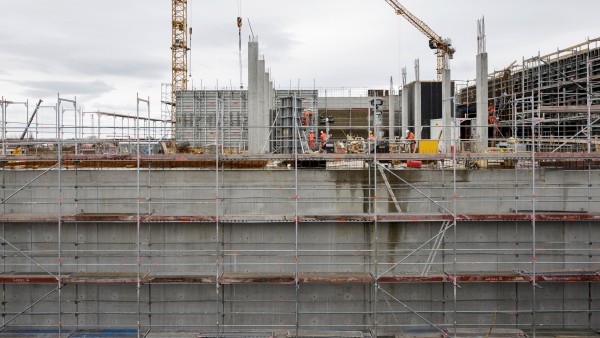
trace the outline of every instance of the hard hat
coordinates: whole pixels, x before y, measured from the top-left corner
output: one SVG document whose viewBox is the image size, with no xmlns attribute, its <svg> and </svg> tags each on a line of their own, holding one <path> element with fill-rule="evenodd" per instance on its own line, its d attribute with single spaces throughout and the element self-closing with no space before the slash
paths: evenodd
<svg viewBox="0 0 600 338">
<path fill-rule="evenodd" d="M 410 134 L 410 132 L 412 131 L 408 130 L 407 129 L 406 134 Z"/>
<path fill-rule="evenodd" d="M 320 133 L 325 133 L 322 131 L 320 131 Z"/>
</svg>

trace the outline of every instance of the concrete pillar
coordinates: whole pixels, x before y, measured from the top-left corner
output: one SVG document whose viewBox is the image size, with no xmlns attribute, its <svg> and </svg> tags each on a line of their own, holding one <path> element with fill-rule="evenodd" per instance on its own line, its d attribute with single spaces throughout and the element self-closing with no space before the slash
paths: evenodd
<svg viewBox="0 0 600 338">
<path fill-rule="evenodd" d="M 443 144 L 442 149 L 446 152 L 451 152 L 451 144 L 453 144 L 452 138 L 459 136 L 451 134 L 453 129 L 451 124 L 452 122 L 452 113 L 453 101 L 452 103 L 451 73 L 450 69 L 442 69 L 442 113 L 443 135 L 442 134 Z"/>
<path fill-rule="evenodd" d="M 259 153 L 263 153 L 270 150 L 269 144 L 267 144 L 269 128 L 267 126 L 267 120 L 265 117 L 265 105 L 266 103 L 264 90 L 265 74 L 265 61 L 258 59 L 258 81 L 257 85 L 258 105 L 258 111 L 257 111 L 259 123 L 257 127 L 258 136 L 260 145 Z"/>
<path fill-rule="evenodd" d="M 414 133 L 417 140 L 421 140 L 421 133 L 422 127 L 421 123 L 422 119 L 422 110 L 421 106 L 422 98 L 422 91 L 421 82 L 414 82 L 414 105 L 415 103 L 414 110 Z"/>
<path fill-rule="evenodd" d="M 396 97 L 394 95 L 394 91 L 393 80 L 391 77 L 390 80 L 389 103 L 389 105 L 388 103 L 389 109 L 389 140 L 393 140 L 395 137 L 395 101 Z"/>
<path fill-rule="evenodd" d="M 248 150 L 250 154 L 257 154 L 261 152 L 262 148 L 262 144 L 260 144 L 259 134 L 259 130 L 257 127 L 261 124 L 259 112 L 258 83 L 258 42 L 254 41 L 250 41 L 248 44 L 248 99 L 247 107 L 248 113 Z"/>
<path fill-rule="evenodd" d="M 270 111 L 271 107 L 270 98 L 270 91 L 269 86 L 270 74 L 266 71 L 264 75 L 263 88 L 263 92 L 262 92 L 264 104 L 264 109 L 262 113 L 264 126 L 265 126 L 265 130 L 264 137 L 265 137 L 264 142 L 267 142 L 267 147 L 265 148 L 265 152 L 271 152 L 271 145 L 269 141 L 270 124 Z"/>
<path fill-rule="evenodd" d="M 408 88 L 405 83 L 403 87 L 401 94 L 402 105 L 401 108 L 401 114 L 402 132 L 401 136 L 405 136 L 407 131 L 409 127 L 408 122 L 409 124 L 409 117 L 408 96 Z"/>
<path fill-rule="evenodd" d="M 275 109 L 274 103 L 275 95 L 273 87 L 273 81 L 271 80 L 270 79 L 268 89 L 269 87 L 269 109 L 271 110 Z"/>
<path fill-rule="evenodd" d="M 488 53 L 479 53 L 476 58 L 476 97 L 477 101 L 476 105 L 477 109 L 475 121 L 477 133 L 473 137 L 477 140 L 475 152 L 484 152 L 488 145 L 488 70 Z"/>
</svg>

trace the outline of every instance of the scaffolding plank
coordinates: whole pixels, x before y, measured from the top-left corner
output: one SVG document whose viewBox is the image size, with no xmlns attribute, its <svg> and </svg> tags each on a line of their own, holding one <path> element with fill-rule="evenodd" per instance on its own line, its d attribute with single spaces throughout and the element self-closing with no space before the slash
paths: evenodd
<svg viewBox="0 0 600 338">
<path fill-rule="evenodd" d="M 295 273 L 259 273 L 255 272 L 243 273 L 226 272 L 221 275 L 220 283 L 224 285 L 235 284 L 295 284 Z"/>
<path fill-rule="evenodd" d="M 13 338 L 63 338 L 74 337 L 72 331 L 68 330 L 63 330 L 59 336 L 59 330 L 36 330 L 32 329 L 30 330 L 7 330 L 0 332 L 0 337 Z"/>
<path fill-rule="evenodd" d="M 378 222 L 438 222 L 453 221 L 453 216 L 449 214 L 406 214 L 381 214 L 376 216 Z M 61 219 L 65 222 L 110 222 L 133 223 L 137 222 L 136 215 L 128 214 L 77 214 L 75 215 L 64 215 Z M 294 221 L 294 215 L 252 215 L 248 216 L 238 215 L 220 215 L 218 219 L 220 223 L 286 223 Z M 213 215 L 192 216 L 188 215 L 153 215 L 149 216 L 140 216 L 140 221 L 144 223 L 213 223 L 217 220 L 217 216 Z M 474 221 L 530 221 L 534 218 L 532 213 L 508 213 L 504 214 L 456 214 L 456 220 L 461 222 Z M 299 222 L 361 223 L 375 221 L 375 216 L 366 214 L 356 215 L 305 215 L 297 217 Z M 600 213 L 589 213 L 581 212 L 577 213 L 569 212 L 560 213 L 556 212 L 537 212 L 535 216 L 536 221 L 562 221 L 566 222 L 585 221 L 600 221 Z M 0 222 L 7 223 L 52 223 L 58 221 L 58 217 L 54 215 L 42 214 L 2 214 L 0 218 Z"/>
<path fill-rule="evenodd" d="M 106 214 L 102 213 L 81 213 L 74 215 L 67 215 L 62 218 L 63 221 L 68 222 L 129 222 L 133 222 L 137 221 L 137 214 L 125 213 Z"/>
<path fill-rule="evenodd" d="M 19 283 L 40 284 L 56 284 L 58 279 L 46 273 L 0 273 L 0 283 L 15 284 Z"/>
<path fill-rule="evenodd" d="M 215 284 L 217 279 L 215 275 L 200 275 L 170 274 L 149 274 L 142 279 L 142 283 L 147 284 Z"/>
<path fill-rule="evenodd" d="M 136 272 L 77 272 L 70 276 L 62 279 L 66 283 L 91 283 L 98 284 L 121 283 L 137 283 L 138 279 Z M 140 276 L 142 278 L 146 276 L 146 272 Z"/>
<path fill-rule="evenodd" d="M 447 274 L 443 275 L 416 276 L 414 275 L 387 275 L 379 278 L 378 282 L 387 284 L 392 283 L 412 283 L 416 282 L 437 283 L 442 282 L 446 283 L 457 282 L 465 283 L 500 282 L 533 282 L 534 280 L 537 282 L 600 282 L 600 272 L 579 271 L 569 271 L 567 272 L 559 271 L 536 274 L 535 277 L 531 275 L 514 272 L 480 272 L 460 273 L 455 276 Z"/>
<path fill-rule="evenodd" d="M 129 154 L 124 155 L 116 154 L 64 154 L 62 158 L 64 167 L 84 167 L 89 166 L 114 168 L 135 166 L 137 162 L 137 156 Z M 139 156 L 143 166 L 153 162 L 160 167 L 201 167 L 214 166 L 215 154 L 179 154 L 156 154 Z M 227 168 L 250 169 L 264 167 L 268 161 L 282 161 L 295 159 L 294 154 L 219 154 L 219 162 L 238 162 L 228 164 Z M 56 155 L 30 155 L 8 156 L 0 156 L 0 161 L 7 161 L 6 168 L 41 168 L 53 166 L 57 163 Z M 446 154 L 441 153 L 435 154 L 401 153 L 382 153 L 377 155 L 377 160 L 394 161 L 419 160 L 424 161 L 434 161 L 453 160 L 454 156 L 450 153 Z M 532 156 L 531 152 L 522 152 L 518 153 L 459 153 L 455 155 L 458 161 L 471 160 L 529 160 Z M 335 154 L 317 153 L 315 154 L 298 154 L 298 161 L 323 161 L 374 160 L 374 154 Z M 556 160 L 560 159 L 587 160 L 600 160 L 600 152 L 583 153 L 569 152 L 540 152 L 535 155 L 538 161 Z"/>
<path fill-rule="evenodd" d="M 55 214 L 24 214 L 9 213 L 0 215 L 0 222 L 7 223 L 53 223 L 58 221 L 58 216 Z"/>
<path fill-rule="evenodd" d="M 370 283 L 374 281 L 374 279 L 370 273 L 362 272 L 336 272 L 338 273 L 332 272 L 334 273 L 299 273 L 299 283 L 328 283 L 332 284 L 355 283 Z"/>
</svg>

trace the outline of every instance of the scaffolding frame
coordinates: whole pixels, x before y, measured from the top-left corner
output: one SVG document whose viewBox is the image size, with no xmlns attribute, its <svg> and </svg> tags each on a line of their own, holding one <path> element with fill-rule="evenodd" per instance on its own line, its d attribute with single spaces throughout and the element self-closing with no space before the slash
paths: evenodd
<svg viewBox="0 0 600 338">
<path fill-rule="evenodd" d="M 61 102 L 77 103 L 58 96 L 54 140 L 34 140 L 31 144 L 52 144 L 53 152 L 35 155 L 3 156 L 2 242 L 3 270 L 1 274 L 3 323 L 0 330 L 27 328 L 56 328 L 59 334 L 72 334 L 78 330 L 111 328 L 106 318 L 134 316 L 135 320 L 122 327 L 138 337 L 160 330 L 191 330 L 219 336 L 261 329 L 292 331 L 296 337 L 304 330 L 353 329 L 377 336 L 390 331 L 427 327 L 455 338 L 464 327 L 489 328 L 489 323 L 462 320 L 470 316 L 500 316 L 496 328 L 528 327 L 535 334 L 542 327 L 571 327 L 567 322 L 547 324 L 535 316 L 582 314 L 588 317 L 587 325 L 572 325 L 579 329 L 592 327 L 600 314 L 593 291 L 600 280 L 600 272 L 595 266 L 600 250 L 591 234 L 600 217 L 593 209 L 600 202 L 596 177 L 600 169 L 600 154 L 589 148 L 586 153 L 544 152 L 532 137 L 528 152 L 474 154 L 458 152 L 456 145 L 451 154 L 377 153 L 343 154 L 302 154 L 297 147 L 298 119 L 294 120 L 294 151 L 290 154 L 226 154 L 223 150 L 223 125 L 220 118 L 214 118 L 214 154 L 144 154 L 140 149 L 152 127 L 140 125 L 139 105 L 150 101 L 138 98 L 133 143 L 137 151 L 129 154 L 87 154 L 62 152 L 78 140 L 64 139 Z M 358 200 L 342 197 L 329 201 L 326 194 L 339 192 L 342 188 L 304 181 L 305 174 L 316 170 L 334 172 L 326 163 L 359 163 L 345 168 L 368 176 L 361 181 L 344 183 L 365 192 Z M 509 309 L 465 309 L 461 289 L 479 287 L 512 288 L 525 296 L 512 296 Z M 539 295 L 538 287 L 566 286 L 571 283 L 588 288 L 587 308 L 536 308 L 545 295 Z M 460 178 L 464 173 L 483 172 L 465 168 L 471 161 L 517 163 L 501 171 L 515 175 L 511 184 L 485 181 L 468 182 Z M 346 311 L 308 310 L 320 301 L 306 298 L 314 288 L 338 290 L 342 286 L 363 298 L 356 300 L 332 298 L 332 302 L 349 305 Z M 483 241 L 473 243 L 459 236 L 473 225 L 504 227 L 515 224 L 515 239 L 495 240 L 496 248 Z M 541 227 L 557 224 L 587 225 L 589 240 L 557 242 L 551 239 L 538 238 Z M 363 228 L 362 241 L 351 239 L 329 242 L 310 241 L 303 237 L 308 228 L 321 227 L 330 232 L 337 226 Z M 89 228 L 133 227 L 135 240 L 89 241 L 78 238 Z M 565 187 L 543 184 L 539 172 L 550 166 L 567 169 L 588 179 Z M 244 240 L 235 236 L 237 227 L 269 227 L 269 231 L 293 234 L 284 242 Z M 437 180 L 414 182 L 404 176 L 412 171 L 393 166 L 408 161 L 427 161 L 438 166 L 427 173 L 441 177 Z M 57 241 L 29 238 L 13 240 L 8 235 L 17 226 L 32 229 L 56 223 Z M 466 192 L 496 190 L 497 196 L 484 199 L 492 205 L 515 203 L 511 211 L 476 213 L 467 206 L 484 197 Z M 429 227 L 429 237 L 413 241 L 394 239 L 385 233 L 394 227 Z M 442 295 L 444 306 L 434 307 L 434 297 L 412 300 L 393 288 L 415 287 L 416 283 Z M 206 229 L 206 239 L 168 239 L 166 229 L 189 226 Z M 253 172 L 277 174 L 288 180 L 270 184 L 234 180 L 236 175 Z M 171 313 L 165 304 L 179 302 L 190 306 L 175 314 L 180 318 L 203 319 L 196 323 L 166 324 Z M 351 210 L 358 202 L 369 207 L 357 213 L 311 213 L 317 204 L 330 203 L 340 210 Z M 154 178 L 169 173 L 184 175 L 191 170 L 208 180 L 170 182 Z M 18 288 L 44 291 L 21 305 L 6 296 Z M 583 211 L 545 210 L 541 207 L 566 202 L 585 206 Z M 97 181 L 87 182 L 78 175 L 99 174 L 108 170 L 115 183 Z M 191 299 L 170 299 L 168 289 L 183 287 L 194 295 Z M 277 316 L 286 320 L 271 324 L 243 322 L 243 317 L 262 319 Z M 136 296 L 114 301 L 105 298 L 100 289 Z M 59 301 L 55 313 L 36 309 L 39 303 Z M 258 286 L 272 290 L 274 298 L 262 298 L 251 291 Z M 33 179 L 10 182 L 9 175 L 21 175 L 34 171 Z M 307 322 L 306 318 L 316 315 L 331 319 L 329 323 Z M 119 304 L 122 310 L 102 311 L 100 303 Z M 80 325 L 79 317 L 97 317 L 95 324 Z M 267 211 L 236 213 L 231 210 L 251 210 L 258 203 Z M 35 197 L 36 192 L 55 188 L 56 195 Z M 187 205 L 188 213 L 169 213 L 179 204 Z M 135 212 L 106 212 L 118 204 Z M 534 136 L 539 121 L 533 118 L 527 127 Z M 235 297 L 237 289 L 254 296 L 243 300 Z M 51 324 L 37 323 L 35 318 L 56 318 Z M 90 288 L 95 288 L 96 296 L 82 300 Z M 266 164 L 273 162 L 291 164 L 267 169 Z M 260 310 L 269 301 L 278 304 L 271 310 Z M 198 304 L 211 304 L 212 311 L 201 310 Z M 477 263 L 484 272 L 464 268 Z M 578 198 L 563 199 L 568 189 Z M 349 324 L 336 318 L 362 319 Z M 43 181 L 55 172 L 57 181 Z M 530 240 L 517 238 L 528 230 Z M 172 199 L 173 191 L 181 192 L 181 198 Z M 496 261 L 485 260 L 486 254 L 496 257 Z M 234 195 L 243 190 L 252 192 L 248 195 Z M 276 207 L 284 213 L 268 212 Z M 12 144 L 4 139 L 7 150 Z M 96 302 L 97 310 L 88 310 Z"/>
<path fill-rule="evenodd" d="M 533 134 L 541 151 L 564 151 L 568 152 L 589 151 L 598 145 L 598 133 L 595 126 L 600 120 L 600 95 L 598 91 L 600 76 L 600 38 L 595 38 L 567 48 L 559 49 L 555 52 L 523 59 L 520 63 L 514 62 L 504 69 L 492 72 L 489 76 L 488 96 L 490 109 L 489 114 L 493 114 L 499 123 L 493 128 L 500 133 L 494 132 L 491 145 L 495 146 L 510 137 L 531 146 Z M 461 112 L 470 116 L 474 116 L 474 108 L 476 88 L 467 81 L 459 95 L 458 105 Z M 532 122 L 538 125 L 536 130 L 529 130 Z"/>
</svg>

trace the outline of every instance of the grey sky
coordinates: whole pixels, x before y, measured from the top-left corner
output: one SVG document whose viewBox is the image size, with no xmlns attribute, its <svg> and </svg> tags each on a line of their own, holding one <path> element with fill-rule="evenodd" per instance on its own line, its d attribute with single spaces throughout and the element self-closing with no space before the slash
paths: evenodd
<svg viewBox="0 0 600 338">
<path fill-rule="evenodd" d="M 170 82 L 170 10 L 171 2 L 167 0 L 52 0 L 0 1 L 0 94 L 13 100 L 45 98 L 53 104 L 59 91 L 68 98 L 76 95 L 85 108 L 127 112 L 135 110 L 135 93 L 151 97 L 153 116 L 159 116 L 160 82 Z M 314 78 L 318 87 L 363 87 L 388 85 L 390 75 L 399 83 L 401 65 L 409 68 L 409 80 L 413 79 L 413 59 L 420 58 L 422 79 L 435 78 L 435 57 L 421 34 L 395 13 L 384 0 L 241 0 L 244 20 L 243 40 L 245 69 L 247 40 L 250 33 L 246 19 L 250 20 L 277 85 L 286 86 L 291 82 L 312 87 Z M 516 60 L 542 52 L 546 53 L 600 36 L 600 27 L 596 19 L 600 4 L 598 0 L 575 0 L 568 2 L 556 0 L 508 0 L 498 1 L 476 0 L 400 0 L 404 5 L 441 35 L 452 39 L 457 52 L 452 64 L 453 79 L 473 79 L 476 48 L 476 19 L 486 15 L 490 68 L 501 69 Z M 236 18 L 238 14 L 238 0 L 189 0 L 190 24 L 193 28 L 192 74 L 194 86 L 237 85 L 239 80 Z"/>
</svg>

